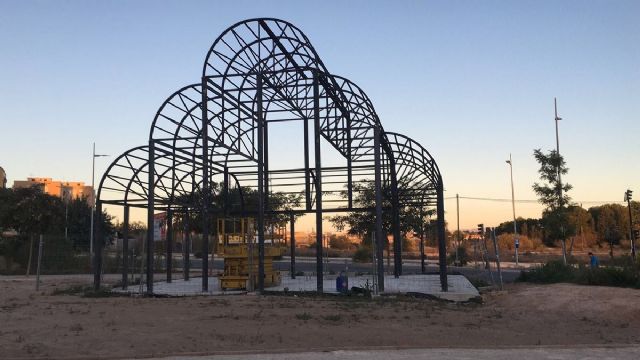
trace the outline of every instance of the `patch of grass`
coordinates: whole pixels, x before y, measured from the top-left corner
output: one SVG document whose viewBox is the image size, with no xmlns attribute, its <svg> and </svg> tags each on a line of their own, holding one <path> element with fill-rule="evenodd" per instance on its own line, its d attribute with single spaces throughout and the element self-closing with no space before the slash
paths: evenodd
<svg viewBox="0 0 640 360">
<path fill-rule="evenodd" d="M 336 315 L 330 315 L 322 316 L 322 319 L 329 321 L 331 321 L 336 322 L 341 320 L 341 316 L 338 314 L 334 314 Z"/>
<path fill-rule="evenodd" d="M 302 313 L 299 313 L 295 315 L 296 319 L 301 320 L 310 320 L 312 317 L 312 315 L 306 312 Z"/>
<path fill-rule="evenodd" d="M 475 287 L 478 288 L 490 286 L 490 283 L 489 283 L 483 279 L 479 278 L 477 278 L 469 277 L 468 279 L 471 284 Z"/>
<path fill-rule="evenodd" d="M 56 289 L 52 292 L 52 295 L 66 295 L 79 296 L 89 298 L 114 297 L 128 296 L 128 294 L 118 293 L 112 292 L 110 288 L 106 287 L 102 287 L 96 291 L 93 286 L 81 285 L 74 285 L 69 287 Z"/>
<path fill-rule="evenodd" d="M 91 286 L 83 285 L 75 285 L 64 288 L 59 288 L 55 289 L 52 293 L 52 295 L 78 295 L 82 294 L 86 291 L 87 291 L 93 288 Z"/>
<path fill-rule="evenodd" d="M 575 267 L 570 265 L 565 265 L 560 261 L 552 261 L 540 267 L 527 271 L 522 271 L 517 280 L 522 282 L 543 283 L 557 283 L 561 282 L 574 283 L 584 285 L 608 286 L 623 287 L 640 288 L 640 267 L 638 263 L 627 262 L 620 266 L 614 266 L 594 268 L 588 268 L 584 266 Z"/>
</svg>

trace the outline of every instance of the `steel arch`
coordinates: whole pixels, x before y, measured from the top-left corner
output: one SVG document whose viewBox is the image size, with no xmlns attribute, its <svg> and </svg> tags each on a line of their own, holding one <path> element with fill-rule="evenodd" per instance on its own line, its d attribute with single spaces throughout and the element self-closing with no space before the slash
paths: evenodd
<svg viewBox="0 0 640 360">
<path fill-rule="evenodd" d="M 98 192 L 98 203 L 147 208 L 149 225 L 148 241 L 153 242 L 152 222 L 154 209 L 188 209 L 201 212 L 204 219 L 208 219 L 213 212 L 233 212 L 228 209 L 212 209 L 210 190 L 213 179 L 222 177 L 223 189 L 229 189 L 232 178 L 238 188 L 256 189 L 259 205 L 247 211 L 258 218 L 258 232 L 264 231 L 263 218 L 279 213 L 316 213 L 317 229 L 316 249 L 321 250 L 322 214 L 335 211 L 375 211 L 376 243 L 382 244 L 383 236 L 381 219 L 383 210 L 394 214 L 395 275 L 402 274 L 401 244 L 399 229 L 399 209 L 408 207 L 419 208 L 421 212 L 435 207 L 438 215 L 441 286 L 446 290 L 443 188 L 442 176 L 434 159 L 424 147 L 409 137 L 384 130 L 372 103 L 364 91 L 348 79 L 330 73 L 305 34 L 289 22 L 271 18 L 257 18 L 239 22 L 226 29 L 213 43 L 206 55 L 200 82 L 185 86 L 168 97 L 158 110 L 151 124 L 147 145 L 130 149 L 114 160 L 102 177 Z M 304 167 L 274 168 L 269 160 L 269 128 L 282 121 L 303 123 Z M 354 184 L 357 180 L 374 182 L 376 199 L 374 208 L 356 208 L 353 203 Z M 270 195 L 277 192 L 286 194 L 300 193 L 304 195 L 304 204 L 296 208 L 281 210 L 270 207 Z M 321 146 L 322 139 L 337 152 L 345 165 L 331 166 L 322 165 Z M 317 250 L 318 291 L 322 291 L 322 253 Z M 147 291 L 153 292 L 153 268 L 148 256 Z M 208 241 L 203 241 L 203 263 L 207 263 Z M 203 265 L 203 291 L 207 290 L 207 269 Z M 207 220 L 203 220 L 203 239 L 208 237 Z M 379 277 L 383 275 L 382 255 L 378 260 Z M 346 188 L 348 196 L 343 200 L 336 195 Z M 390 208 L 383 208 L 383 196 L 390 200 Z M 378 279 L 384 287 L 384 277 Z"/>
</svg>

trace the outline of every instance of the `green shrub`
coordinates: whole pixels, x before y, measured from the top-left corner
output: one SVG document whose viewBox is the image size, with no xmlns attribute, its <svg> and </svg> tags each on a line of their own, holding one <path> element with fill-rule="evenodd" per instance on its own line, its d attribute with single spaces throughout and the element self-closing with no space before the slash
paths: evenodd
<svg viewBox="0 0 640 360">
<path fill-rule="evenodd" d="M 301 320 L 310 320 L 312 317 L 312 315 L 306 312 L 302 313 L 299 313 L 295 315 L 296 319 Z"/>
<path fill-rule="evenodd" d="M 518 279 L 520 281 L 539 283 L 547 283 L 570 282 L 574 277 L 573 273 L 575 269 L 572 266 L 566 265 L 561 261 L 555 261 L 555 260 L 547 263 L 540 267 L 538 267 L 528 271 L 522 271 Z"/>
<path fill-rule="evenodd" d="M 622 266 L 613 266 L 593 268 L 589 268 L 584 266 L 574 267 L 569 265 L 565 265 L 560 261 L 552 261 L 540 267 L 527 271 L 522 271 L 518 279 L 520 281 L 538 283 L 554 283 L 565 282 L 586 285 L 629 287 L 640 288 L 640 267 L 638 263 L 634 263 L 629 260 L 628 262 L 621 261 Z"/>
<path fill-rule="evenodd" d="M 372 260 L 372 251 L 370 247 L 366 246 L 359 246 L 357 250 L 355 252 L 353 256 L 353 261 L 362 263 L 367 262 L 371 262 Z"/>
<path fill-rule="evenodd" d="M 468 264 L 471 259 L 465 247 L 461 246 L 459 247 L 458 248 L 458 265 L 461 266 Z M 450 252 L 447 258 L 447 264 L 451 265 L 455 263 L 456 257 L 455 248 L 454 250 Z"/>
</svg>

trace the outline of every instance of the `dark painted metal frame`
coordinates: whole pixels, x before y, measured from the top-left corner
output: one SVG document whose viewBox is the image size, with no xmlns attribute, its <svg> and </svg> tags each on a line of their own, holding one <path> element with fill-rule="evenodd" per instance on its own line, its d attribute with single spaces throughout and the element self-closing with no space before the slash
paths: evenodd
<svg viewBox="0 0 640 360">
<path fill-rule="evenodd" d="M 98 210 L 103 204 L 122 205 L 125 212 L 125 228 L 128 233 L 129 207 L 146 208 L 148 212 L 147 255 L 147 293 L 153 293 L 153 215 L 156 210 L 166 210 L 169 218 L 180 216 L 187 220 L 190 212 L 202 212 L 202 239 L 208 240 L 210 230 L 207 221 L 211 216 L 255 216 L 257 220 L 259 259 L 258 290 L 264 291 L 264 220 L 280 212 L 289 214 L 293 236 L 295 214 L 312 213 L 316 214 L 317 292 L 323 292 L 322 217 L 323 213 L 369 211 L 375 214 L 375 238 L 378 254 L 377 271 L 380 290 L 384 290 L 382 213 L 389 210 L 392 214 L 394 245 L 394 275 L 402 275 L 402 246 L 399 215 L 402 208 L 413 207 L 422 214 L 435 207 L 437 218 L 441 288 L 447 290 L 443 184 L 436 162 L 420 144 L 401 134 L 385 132 L 369 98 L 359 87 L 345 78 L 330 74 L 306 36 L 292 24 L 278 19 L 261 18 L 243 21 L 231 26 L 216 39 L 207 55 L 200 83 L 186 86 L 172 94 L 160 107 L 151 126 L 148 145 L 133 148 L 115 159 L 101 179 L 97 199 Z M 272 169 L 269 162 L 269 125 L 282 122 L 303 122 L 304 168 Z M 355 191 L 353 184 L 359 181 L 372 181 L 375 189 L 375 208 L 360 208 L 354 206 Z M 275 192 L 303 195 L 303 205 L 293 209 L 271 209 L 268 196 Z M 344 166 L 322 166 L 323 142 L 346 162 Z M 208 291 L 209 241 L 203 241 L 202 291 Z M 258 195 L 258 209 L 246 209 L 242 190 L 247 188 L 256 188 Z M 224 206 L 212 204 L 212 178 L 221 178 Z M 227 196 L 231 185 L 236 187 L 240 195 L 239 204 L 233 209 Z M 96 251 L 95 287 L 99 286 L 103 251 Z M 167 245 L 167 281 L 171 281 L 171 251 Z M 96 240 L 100 250 L 104 246 L 103 236 L 97 228 Z M 123 268 L 123 288 L 127 287 L 127 263 Z M 291 273 L 295 277 L 295 257 L 292 252 Z M 169 231 L 167 241 L 171 245 L 173 231 Z M 189 236 L 189 227 L 184 226 L 185 238 Z M 392 206 L 383 208 L 383 198 Z M 127 240 L 122 244 L 127 251 Z M 313 135 L 313 152 L 310 140 Z"/>
</svg>

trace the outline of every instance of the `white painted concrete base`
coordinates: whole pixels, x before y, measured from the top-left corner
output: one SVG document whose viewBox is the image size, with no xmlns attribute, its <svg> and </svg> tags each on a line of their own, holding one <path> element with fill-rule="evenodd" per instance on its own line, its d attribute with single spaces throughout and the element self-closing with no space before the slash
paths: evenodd
<svg viewBox="0 0 640 360">
<path fill-rule="evenodd" d="M 396 294 L 417 293 L 434 296 L 451 301 L 466 301 L 479 295 L 478 290 L 462 275 L 448 275 L 448 292 L 441 292 L 439 275 L 406 275 L 396 278 L 391 275 L 385 275 L 385 290 L 383 294 Z M 202 278 L 193 278 L 188 281 L 176 279 L 170 283 L 162 282 L 154 282 L 154 293 L 158 295 L 186 296 L 205 295 L 241 294 L 245 291 L 221 291 L 217 277 L 210 277 L 208 284 L 209 292 L 202 292 Z M 305 292 L 316 291 L 317 281 L 315 276 L 298 276 L 295 280 L 284 274 L 280 286 L 265 288 L 269 291 L 282 291 Z M 373 288 L 373 277 L 370 275 L 348 277 L 349 287 Z M 323 293 L 337 293 L 335 276 L 324 276 L 323 287 Z M 129 286 L 128 290 L 114 289 L 114 292 L 125 292 L 134 294 L 140 292 L 140 285 Z M 145 293 L 146 287 L 143 287 L 141 292 Z"/>
</svg>

